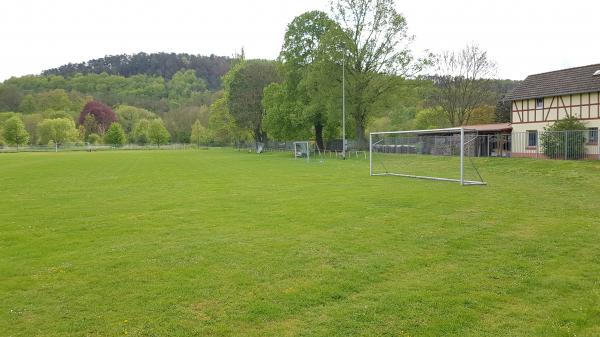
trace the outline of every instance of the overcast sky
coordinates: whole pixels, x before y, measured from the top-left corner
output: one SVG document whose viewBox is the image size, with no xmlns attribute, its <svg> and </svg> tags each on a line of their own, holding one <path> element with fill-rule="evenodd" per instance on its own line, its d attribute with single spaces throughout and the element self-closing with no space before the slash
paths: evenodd
<svg viewBox="0 0 600 337">
<path fill-rule="evenodd" d="M 0 4 L 0 31 L 2 35 L 0 58 L 0 80 L 15 76 L 35 73 L 70 62 L 78 62 L 113 54 L 144 52 L 183 52 L 197 54 L 232 55 L 244 47 L 248 58 L 274 58 L 278 55 L 287 23 L 305 11 L 315 9 L 329 11 L 328 0 L 279 1 L 275 0 L 213 0 L 209 1 L 177 0 L 121 0 L 79 1 L 3 0 Z M 436 52 L 449 49 L 458 49 L 469 43 L 478 43 L 499 65 L 498 78 L 522 79 L 528 74 L 596 63 L 600 63 L 600 0 L 544 1 L 523 0 L 483 1 L 457 0 L 451 1 L 397 0 L 397 8 L 407 19 L 410 32 L 417 37 L 412 47 L 418 55 L 426 49 Z"/>
</svg>

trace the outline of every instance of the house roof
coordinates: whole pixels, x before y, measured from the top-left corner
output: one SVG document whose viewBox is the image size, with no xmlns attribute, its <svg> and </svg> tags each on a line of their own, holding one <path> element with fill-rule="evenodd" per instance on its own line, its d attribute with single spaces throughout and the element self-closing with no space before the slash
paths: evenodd
<svg viewBox="0 0 600 337">
<path fill-rule="evenodd" d="M 471 129 L 476 130 L 479 132 L 491 132 L 512 131 L 512 127 L 510 123 L 498 123 L 494 124 L 490 124 L 468 125 L 463 127 L 466 129 Z"/>
<path fill-rule="evenodd" d="M 593 74 L 600 69 L 600 64 L 584 66 L 531 75 L 518 85 L 512 92 L 507 95 L 506 99 L 511 100 L 516 100 L 534 98 L 539 98 L 551 96 L 596 92 L 600 91 L 600 76 Z"/>
</svg>

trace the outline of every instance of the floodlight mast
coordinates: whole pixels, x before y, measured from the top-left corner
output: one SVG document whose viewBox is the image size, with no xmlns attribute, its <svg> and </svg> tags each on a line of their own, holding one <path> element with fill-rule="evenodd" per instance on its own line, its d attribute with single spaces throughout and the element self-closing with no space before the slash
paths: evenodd
<svg viewBox="0 0 600 337">
<path fill-rule="evenodd" d="M 345 161 L 346 158 L 346 142 L 345 121 L 345 53 L 344 56 L 342 60 L 342 156 Z"/>
</svg>

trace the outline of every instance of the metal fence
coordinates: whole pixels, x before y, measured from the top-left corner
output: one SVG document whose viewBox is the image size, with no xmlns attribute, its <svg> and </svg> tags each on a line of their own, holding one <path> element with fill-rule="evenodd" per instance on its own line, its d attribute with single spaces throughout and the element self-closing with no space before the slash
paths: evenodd
<svg viewBox="0 0 600 337">
<path fill-rule="evenodd" d="M 198 148 L 195 144 L 166 144 L 158 146 L 156 145 L 146 145 L 128 144 L 121 146 L 104 145 L 94 144 L 64 144 L 59 146 L 55 145 L 28 145 L 16 147 L 17 146 L 0 146 L 0 153 L 31 152 L 75 152 L 79 151 L 84 152 L 107 151 L 126 150 L 124 151 L 141 150 L 183 150 L 187 149 Z"/>
<path fill-rule="evenodd" d="M 511 134 L 500 134 L 478 135 L 475 143 L 469 155 L 480 157 L 501 157 L 524 158 L 565 160 L 596 160 L 600 159 L 600 146 L 598 140 L 598 131 L 594 129 L 590 130 L 564 131 L 540 131 L 514 132 Z"/>
<path fill-rule="evenodd" d="M 516 132 L 509 134 L 482 134 L 476 135 L 474 140 L 469 140 L 469 145 L 466 149 L 466 155 L 472 157 L 501 157 L 567 160 L 600 160 L 600 144 L 597 129 L 572 131 L 538 131 Z M 12 146 L 0 146 L 0 153 L 25 152 L 107 151 L 116 150 L 182 150 L 207 147 L 194 144 L 166 144 L 162 146 L 129 144 L 117 147 L 109 145 L 71 144 L 57 145 L 40 145 Z M 409 153 L 417 151 L 417 146 L 425 148 L 428 144 L 417 144 L 416 138 L 407 140 L 403 143 L 395 143 L 391 146 L 380 146 L 379 152 L 392 152 Z M 320 149 L 312 142 L 313 152 L 317 155 L 332 157 L 340 157 L 342 153 L 341 146 L 341 140 L 334 140 L 327 143 L 326 149 Z M 260 145 L 262 151 L 294 152 L 294 141 L 269 141 Z M 358 149 L 355 141 L 349 140 L 348 145 L 347 156 L 365 158 L 367 153 Z M 256 151 L 258 145 L 254 142 L 236 143 L 232 148 L 242 151 Z M 455 143 L 454 136 L 446 137 L 436 137 L 446 142 Z M 455 155 L 454 146 L 445 146 L 452 152 L 448 153 L 437 153 L 443 155 Z M 438 145 L 434 148 L 443 148 Z"/>
</svg>

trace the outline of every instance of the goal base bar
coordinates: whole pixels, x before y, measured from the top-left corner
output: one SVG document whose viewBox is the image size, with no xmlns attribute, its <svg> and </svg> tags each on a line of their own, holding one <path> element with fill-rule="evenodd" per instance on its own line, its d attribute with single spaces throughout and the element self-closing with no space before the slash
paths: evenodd
<svg viewBox="0 0 600 337">
<path fill-rule="evenodd" d="M 370 176 L 396 176 L 412 178 L 418 179 L 433 180 L 440 181 L 455 182 L 462 183 L 463 186 L 488 185 L 486 182 L 466 180 L 462 181 L 459 179 L 444 178 L 436 177 L 423 176 L 413 175 L 394 173 L 374 173 Z"/>
</svg>

